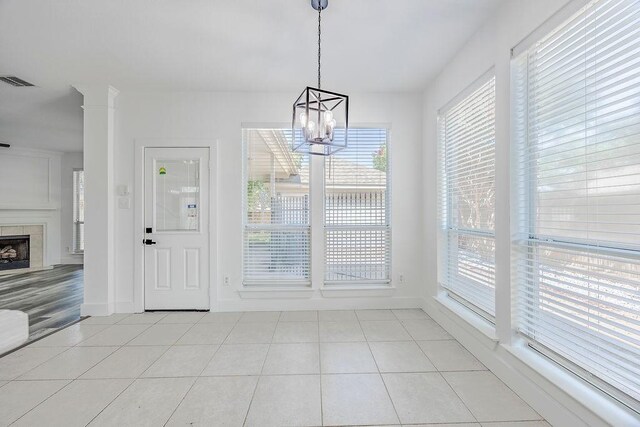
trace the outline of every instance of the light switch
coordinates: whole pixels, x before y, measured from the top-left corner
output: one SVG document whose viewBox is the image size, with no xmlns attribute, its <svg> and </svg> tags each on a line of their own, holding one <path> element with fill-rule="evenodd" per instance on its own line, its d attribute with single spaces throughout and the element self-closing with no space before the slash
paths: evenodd
<svg viewBox="0 0 640 427">
<path fill-rule="evenodd" d="M 128 197 L 120 197 L 118 200 L 118 207 L 121 209 L 130 209 L 130 198 Z"/>
<path fill-rule="evenodd" d="M 130 186 L 126 184 L 122 184 L 124 185 L 118 185 L 117 188 L 117 194 L 120 196 L 126 196 L 130 195 L 131 191 L 130 190 Z"/>
</svg>

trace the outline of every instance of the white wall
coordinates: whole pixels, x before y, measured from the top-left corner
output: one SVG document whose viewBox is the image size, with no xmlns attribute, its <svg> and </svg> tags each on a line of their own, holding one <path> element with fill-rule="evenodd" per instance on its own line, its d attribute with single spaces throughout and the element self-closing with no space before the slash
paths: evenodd
<svg viewBox="0 0 640 427">
<path fill-rule="evenodd" d="M 82 263 L 82 255 L 70 255 L 67 250 L 72 244 L 73 235 L 72 224 L 72 199 L 73 195 L 72 172 L 74 168 L 82 168 L 82 153 L 67 153 L 34 149 L 18 148 L 2 148 L 0 152 L 0 225 L 37 224 L 45 224 L 47 237 L 45 244 L 44 262 L 46 266 L 62 263 Z"/>
<path fill-rule="evenodd" d="M 11 147 L 13 148 L 0 148 L 0 225 L 14 225 L 41 224 L 45 226 L 46 238 L 44 245 L 43 261 L 45 266 L 60 263 L 60 245 L 61 167 L 61 153 L 57 152 Z"/>
<path fill-rule="evenodd" d="M 145 144 L 153 145 L 153 139 L 174 139 L 176 145 L 186 144 L 185 139 L 212 139 L 218 141 L 217 179 L 219 184 L 217 206 L 212 206 L 218 213 L 218 263 L 216 297 L 218 304 L 213 309 L 228 310 L 247 309 L 294 309 L 315 308 L 417 306 L 422 282 L 422 242 L 416 237 L 421 235 L 422 143 L 422 98 L 420 94 L 350 94 L 350 124 L 355 125 L 380 124 L 391 126 L 390 136 L 393 196 L 392 205 L 392 263 L 394 283 L 397 287 L 392 297 L 323 298 L 318 290 L 310 298 L 261 300 L 241 298 L 237 291 L 241 287 L 242 219 L 241 205 L 242 171 L 241 124 L 286 125 L 290 119 L 290 107 L 297 93 L 231 93 L 223 92 L 197 93 L 137 92 L 121 91 L 116 100 L 116 144 L 115 151 L 116 185 L 129 184 L 133 190 L 135 178 L 134 149 L 135 141 L 145 139 Z M 134 231 L 143 224 L 134 223 L 134 209 L 116 209 L 116 311 L 133 311 L 134 286 L 143 286 L 134 279 L 134 251 L 141 249 L 133 240 Z M 221 286 L 223 276 L 230 276 L 231 287 Z M 396 283 L 400 274 L 404 274 L 405 284 Z M 133 198 L 142 196 L 134 193 Z"/>
<path fill-rule="evenodd" d="M 60 212 L 61 224 L 61 240 L 60 244 L 61 248 L 61 263 L 70 264 L 81 264 L 83 261 L 83 255 L 70 253 L 73 249 L 73 170 L 83 168 L 83 152 L 70 152 L 68 153 L 63 153 L 61 161 L 61 208 Z"/>
<path fill-rule="evenodd" d="M 528 402 L 554 425 L 605 425 L 610 422 L 616 425 L 634 425 L 633 418 L 616 404 L 583 384 L 578 380 L 524 347 L 513 333 L 511 320 L 510 245 L 510 163 L 510 50 L 565 5 L 568 0 L 507 0 L 429 85 L 424 95 L 424 213 L 424 307 L 430 314 Z M 496 327 L 494 332 L 475 323 L 472 318 L 463 319 L 457 311 L 435 299 L 438 292 L 437 276 L 438 258 L 437 244 L 438 236 L 437 209 L 437 111 L 493 66 L 495 68 L 496 84 Z"/>
</svg>

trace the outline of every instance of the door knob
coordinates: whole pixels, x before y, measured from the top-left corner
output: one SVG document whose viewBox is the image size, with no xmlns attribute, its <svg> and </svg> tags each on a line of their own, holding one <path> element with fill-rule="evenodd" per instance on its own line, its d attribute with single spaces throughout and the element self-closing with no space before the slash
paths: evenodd
<svg viewBox="0 0 640 427">
<path fill-rule="evenodd" d="M 156 242 L 150 239 L 144 239 L 143 242 L 144 245 L 152 245 L 156 244 Z"/>
</svg>

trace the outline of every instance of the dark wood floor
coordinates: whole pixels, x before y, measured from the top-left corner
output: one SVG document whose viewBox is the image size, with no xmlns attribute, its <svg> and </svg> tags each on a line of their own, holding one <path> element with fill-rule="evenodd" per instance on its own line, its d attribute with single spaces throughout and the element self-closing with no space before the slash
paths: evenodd
<svg viewBox="0 0 640 427">
<path fill-rule="evenodd" d="M 57 265 L 52 269 L 5 276 L 0 276 L 0 309 L 11 309 L 23 311 L 29 314 L 30 334 L 30 340 L 37 338 L 47 333 L 80 319 L 80 305 L 83 299 L 83 265 Z"/>
</svg>

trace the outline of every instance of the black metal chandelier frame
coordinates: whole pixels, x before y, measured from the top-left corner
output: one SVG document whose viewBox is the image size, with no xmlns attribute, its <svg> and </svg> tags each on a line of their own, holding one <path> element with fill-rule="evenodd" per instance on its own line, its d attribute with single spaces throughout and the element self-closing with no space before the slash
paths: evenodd
<svg viewBox="0 0 640 427">
<path fill-rule="evenodd" d="M 328 7 L 328 0 L 311 0 L 312 7 L 318 11 L 318 83 L 316 88 L 307 86 L 293 104 L 292 125 L 292 151 L 304 151 L 314 155 L 329 156 L 347 147 L 348 135 L 348 121 L 349 99 L 347 95 L 321 89 L 321 12 Z M 335 118 L 341 118 L 340 123 Z"/>
</svg>

